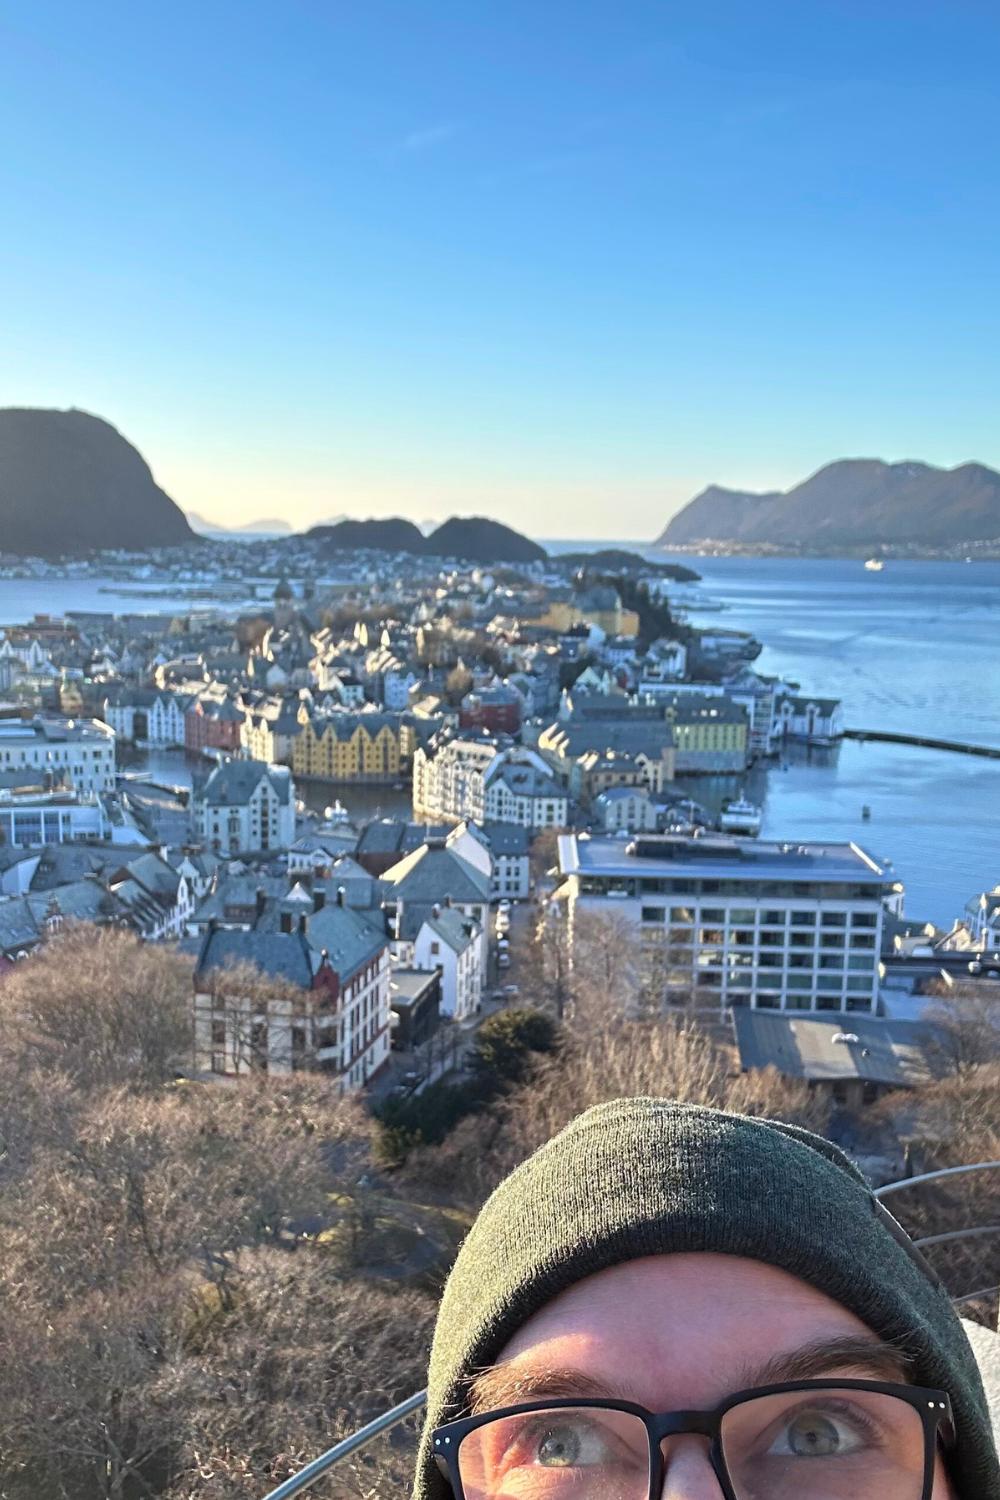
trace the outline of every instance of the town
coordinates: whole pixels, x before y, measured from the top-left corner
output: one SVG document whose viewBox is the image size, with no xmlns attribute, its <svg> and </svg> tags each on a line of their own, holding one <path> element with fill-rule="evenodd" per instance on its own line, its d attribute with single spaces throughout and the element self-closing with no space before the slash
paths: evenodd
<svg viewBox="0 0 1000 1500">
<path fill-rule="evenodd" d="M 116 555 L 101 570 L 193 593 L 186 612 L 45 615 L 0 629 L 0 975 L 72 923 L 110 924 L 174 947 L 191 961 L 194 1078 L 317 1069 L 343 1090 L 405 1097 L 460 1069 L 480 1022 L 513 1002 L 553 1004 L 541 981 L 547 950 L 564 944 L 570 968 L 590 923 L 629 933 L 632 958 L 604 1003 L 627 1017 L 683 1009 L 729 1027 L 743 1069 L 777 1067 L 852 1105 L 918 1082 L 927 1065 L 917 1038 L 921 1016 L 949 986 L 1000 972 L 1000 894 L 979 892 L 948 931 L 906 921 L 903 886 L 892 868 L 856 844 L 760 840 L 760 809 L 738 794 L 714 818 L 691 791 L 700 776 L 740 777 L 790 744 L 835 745 L 845 728 L 840 705 L 753 670 L 761 644 L 737 629 L 694 629 L 682 602 L 695 576 L 621 552 L 485 565 L 365 551 L 332 558 L 299 537 L 292 543 L 230 544 L 201 563 Z"/>
</svg>

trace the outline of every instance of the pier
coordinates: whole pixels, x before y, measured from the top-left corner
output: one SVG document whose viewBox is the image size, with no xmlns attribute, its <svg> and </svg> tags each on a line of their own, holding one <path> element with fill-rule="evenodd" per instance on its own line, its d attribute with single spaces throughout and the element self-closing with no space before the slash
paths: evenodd
<svg viewBox="0 0 1000 1500">
<path fill-rule="evenodd" d="M 996 760 L 1000 760 L 1000 747 L 982 745 L 929 736 L 923 736 L 891 731 L 846 728 L 843 733 L 843 737 L 861 742 L 868 740 L 875 742 L 901 744 L 965 754 Z"/>
</svg>

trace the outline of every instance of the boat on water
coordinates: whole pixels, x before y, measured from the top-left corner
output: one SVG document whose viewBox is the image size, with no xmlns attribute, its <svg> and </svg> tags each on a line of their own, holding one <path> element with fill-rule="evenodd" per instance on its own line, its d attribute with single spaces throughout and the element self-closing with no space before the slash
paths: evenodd
<svg viewBox="0 0 1000 1500">
<path fill-rule="evenodd" d="M 754 837 L 759 834 L 762 822 L 762 810 L 743 796 L 738 799 L 730 801 L 725 804 L 720 815 L 719 825 L 722 832 Z"/>
<path fill-rule="evenodd" d="M 884 563 L 882 559 L 872 557 L 866 560 L 864 564 L 865 570 L 872 572 L 881 572 L 884 568 Z"/>
</svg>

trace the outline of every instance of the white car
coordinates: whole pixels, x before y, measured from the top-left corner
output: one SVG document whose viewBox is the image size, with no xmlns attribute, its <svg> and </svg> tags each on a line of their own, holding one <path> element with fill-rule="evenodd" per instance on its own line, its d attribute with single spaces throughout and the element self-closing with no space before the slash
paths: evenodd
<svg viewBox="0 0 1000 1500">
<path fill-rule="evenodd" d="M 507 899 L 503 899 L 498 903 L 497 912 L 509 916 L 511 908 L 511 902 Z"/>
</svg>

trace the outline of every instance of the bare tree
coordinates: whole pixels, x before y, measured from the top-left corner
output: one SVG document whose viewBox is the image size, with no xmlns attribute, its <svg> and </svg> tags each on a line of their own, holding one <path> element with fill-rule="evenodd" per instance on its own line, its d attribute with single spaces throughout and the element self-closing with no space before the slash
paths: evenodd
<svg viewBox="0 0 1000 1500">
<path fill-rule="evenodd" d="M 923 1017 L 927 1030 L 926 1050 L 929 1062 L 942 1072 L 962 1076 L 983 1065 L 1000 1060 L 1000 996 L 995 983 L 982 981 L 934 986 L 934 1001 L 926 1010 Z"/>
<path fill-rule="evenodd" d="M 183 1367 L 166 1367 L 162 1385 L 153 1392 L 158 1401 L 179 1402 L 185 1413 L 185 1438 L 178 1475 L 167 1492 L 169 1500 L 236 1500 L 276 1485 L 324 1449 L 423 1386 L 436 1301 L 426 1293 L 331 1276 L 323 1250 L 314 1248 L 290 1257 L 266 1250 L 245 1253 L 240 1264 L 240 1298 L 231 1315 L 214 1323 Z M 406 1492 L 412 1473 L 416 1430 L 390 1437 L 336 1470 L 336 1494 L 361 1497 Z"/>
<path fill-rule="evenodd" d="M 82 1087 L 121 1083 L 144 1087 L 169 1079 L 176 1065 L 191 1063 L 191 963 L 161 947 L 141 943 L 132 933 L 117 929 L 80 925 L 70 928 L 17 967 L 0 990 L 0 1048 L 21 1068 L 39 1067 L 61 1073 Z"/>
</svg>

